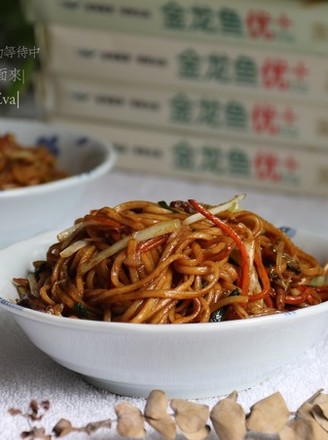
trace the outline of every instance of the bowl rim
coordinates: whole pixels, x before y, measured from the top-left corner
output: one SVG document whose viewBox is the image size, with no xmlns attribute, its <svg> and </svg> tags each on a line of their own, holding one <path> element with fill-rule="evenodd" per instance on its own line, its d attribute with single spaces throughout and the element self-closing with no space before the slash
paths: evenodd
<svg viewBox="0 0 328 440">
<path fill-rule="evenodd" d="M 49 122 L 35 119 L 11 118 L 0 118 L 0 124 L 3 123 L 14 126 L 30 127 L 51 128 L 58 131 L 63 131 L 73 135 L 75 134 L 81 137 L 85 136 L 99 145 L 104 155 L 103 162 L 88 171 L 62 178 L 58 180 L 50 182 L 24 187 L 13 188 L 13 189 L 0 190 L 0 199 L 15 198 L 40 194 L 47 192 L 51 192 L 67 188 L 67 186 L 74 187 L 80 185 L 84 182 L 93 180 L 104 175 L 114 167 L 117 159 L 117 154 L 112 143 L 101 137 L 91 134 L 86 131 L 81 131 L 73 127 L 62 125 L 56 122 Z"/>
<path fill-rule="evenodd" d="M 218 323 L 210 323 L 166 324 L 124 323 L 97 321 L 82 319 L 75 319 L 53 315 L 23 307 L 2 296 L 0 291 L 0 308 L 18 318 L 24 318 L 32 321 L 81 331 L 104 332 L 109 333 L 112 331 L 122 331 L 142 333 L 154 332 L 159 333 L 193 333 L 201 331 L 206 333 L 214 330 L 218 332 L 233 331 L 244 331 L 249 328 L 254 329 L 278 324 L 280 319 L 287 320 L 304 319 L 305 321 L 309 317 L 328 312 L 328 301 L 297 310 L 269 315 L 264 315 L 248 319 L 240 320 L 225 321 Z M 51 244 L 59 231 L 48 231 L 10 245 L 0 250 L 0 255 L 6 255 L 6 253 L 17 252 L 21 246 L 30 247 L 35 247 L 39 240 L 40 246 L 47 246 Z M 297 233 L 306 238 L 324 239 L 328 244 L 328 236 L 326 236 L 298 229 Z M 26 271 L 32 261 L 26 261 Z"/>
</svg>

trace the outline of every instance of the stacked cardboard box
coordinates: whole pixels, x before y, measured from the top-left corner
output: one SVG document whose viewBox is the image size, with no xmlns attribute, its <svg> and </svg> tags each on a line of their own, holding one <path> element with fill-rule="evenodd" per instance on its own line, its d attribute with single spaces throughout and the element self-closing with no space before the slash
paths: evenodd
<svg viewBox="0 0 328 440">
<path fill-rule="evenodd" d="M 41 105 L 48 118 L 85 127 L 92 133 L 100 134 L 112 140 L 119 151 L 119 167 L 201 179 L 249 185 L 298 193 L 328 195 L 328 5 L 320 2 L 309 5 L 300 0 L 250 0 L 204 0 L 200 3 L 195 0 L 137 0 L 96 0 L 25 0 L 26 15 L 35 25 L 37 39 L 42 57 L 42 71 L 37 87 Z"/>
</svg>

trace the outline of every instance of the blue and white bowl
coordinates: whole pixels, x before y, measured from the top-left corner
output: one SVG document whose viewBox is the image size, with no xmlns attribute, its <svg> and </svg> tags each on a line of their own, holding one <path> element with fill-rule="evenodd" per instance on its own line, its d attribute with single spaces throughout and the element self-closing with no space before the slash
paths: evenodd
<svg viewBox="0 0 328 440">
<path fill-rule="evenodd" d="M 0 191 L 0 248 L 45 231 L 57 228 L 61 220 L 69 214 L 83 196 L 86 189 L 91 183 L 105 175 L 114 165 L 116 156 L 113 148 L 110 143 L 81 132 L 75 129 L 49 123 L 45 123 L 32 120 L 1 118 L 0 123 L 0 135 L 10 132 L 14 134 L 18 143 L 27 146 L 43 144 L 57 157 L 58 167 L 68 173 L 69 177 L 53 182 L 21 188 L 11 189 Z"/>
</svg>

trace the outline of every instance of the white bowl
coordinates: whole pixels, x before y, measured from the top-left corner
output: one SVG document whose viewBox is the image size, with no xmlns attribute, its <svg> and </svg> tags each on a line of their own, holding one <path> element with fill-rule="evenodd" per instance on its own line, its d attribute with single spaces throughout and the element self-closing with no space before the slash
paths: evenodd
<svg viewBox="0 0 328 440">
<path fill-rule="evenodd" d="M 32 261 L 44 257 L 46 249 L 57 239 L 54 231 L 10 246 L 0 252 L 0 306 L 9 312 L 36 346 L 60 364 L 84 376 L 89 382 L 118 394 L 146 397 L 152 389 L 164 389 L 170 396 L 186 398 L 202 398 L 227 394 L 234 390 L 242 390 L 255 385 L 274 374 L 275 370 L 286 365 L 324 336 L 327 331 L 328 302 L 293 312 L 244 320 L 202 324 L 175 324 L 161 325 L 99 322 L 72 319 L 50 315 L 24 308 L 15 304 L 16 290 L 12 283 L 12 278 L 26 275 L 27 271 L 32 269 Z M 294 241 L 323 262 L 328 259 L 328 238 L 297 232 Z"/>
<path fill-rule="evenodd" d="M 47 230 L 51 230 L 59 227 L 59 221 L 69 214 L 71 210 L 82 196 L 86 188 L 89 184 L 102 176 L 112 168 L 115 162 L 115 153 L 110 143 L 100 140 L 80 131 L 66 127 L 29 120 L 9 119 L 0 119 L 0 135 L 11 131 L 15 136 L 19 144 L 29 146 L 42 142 L 48 145 L 56 155 L 58 162 L 58 167 L 68 172 L 70 176 L 64 179 L 49 183 L 27 187 L 0 191 L 0 248 L 12 243 L 32 236 Z"/>
</svg>

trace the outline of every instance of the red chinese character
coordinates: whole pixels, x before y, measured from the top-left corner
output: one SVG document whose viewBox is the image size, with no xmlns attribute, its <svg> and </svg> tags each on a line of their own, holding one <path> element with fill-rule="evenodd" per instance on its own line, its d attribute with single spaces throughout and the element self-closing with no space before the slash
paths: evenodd
<svg viewBox="0 0 328 440">
<path fill-rule="evenodd" d="M 285 122 L 289 125 L 291 125 L 296 121 L 297 117 L 297 116 L 294 112 L 292 108 L 287 108 L 283 111 L 282 116 L 282 118 L 284 122 Z"/>
<path fill-rule="evenodd" d="M 288 65 L 286 61 L 279 59 L 267 59 L 264 63 L 261 70 L 263 86 L 267 89 L 271 89 L 276 88 L 280 90 L 285 90 L 289 88 L 289 84 L 286 78 L 286 75 L 288 71 Z"/>
<path fill-rule="evenodd" d="M 308 76 L 309 72 L 304 63 L 300 61 L 293 69 L 293 73 L 294 73 L 297 79 L 301 81 L 305 79 L 306 76 Z"/>
<path fill-rule="evenodd" d="M 281 13 L 279 17 L 275 20 L 278 25 L 279 26 L 281 30 L 286 31 L 291 26 L 292 22 L 289 18 L 285 13 Z"/>
<path fill-rule="evenodd" d="M 273 38 L 274 36 L 273 32 L 270 29 L 270 25 L 272 22 L 272 18 L 267 12 L 263 11 L 249 11 L 249 12 L 246 18 L 246 26 L 250 36 L 254 38 L 264 38 L 269 40 Z"/>
<path fill-rule="evenodd" d="M 279 131 L 279 127 L 275 123 L 277 116 L 277 112 L 274 106 L 270 105 L 255 105 L 252 111 L 251 117 L 252 119 L 252 124 L 254 131 L 261 134 L 263 133 L 267 133 L 271 135 L 276 135 Z"/>
<path fill-rule="evenodd" d="M 289 156 L 285 159 L 284 164 L 285 168 L 290 172 L 294 172 L 298 169 L 299 165 L 296 159 L 292 156 Z"/>
<path fill-rule="evenodd" d="M 277 169 L 279 162 L 277 155 L 267 152 L 261 152 L 256 155 L 254 159 L 254 163 L 255 173 L 258 179 L 263 180 L 270 180 L 276 182 L 281 181 L 281 176 Z"/>
</svg>

